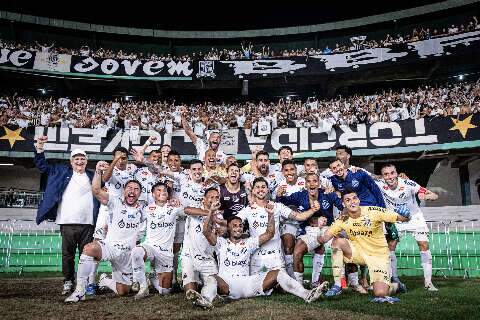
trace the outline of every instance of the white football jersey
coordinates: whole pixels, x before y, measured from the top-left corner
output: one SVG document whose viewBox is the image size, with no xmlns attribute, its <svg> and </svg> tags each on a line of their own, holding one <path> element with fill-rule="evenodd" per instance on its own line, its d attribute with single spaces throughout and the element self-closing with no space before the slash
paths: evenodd
<svg viewBox="0 0 480 320">
<path fill-rule="evenodd" d="M 277 187 L 278 181 L 278 172 L 274 172 L 270 171 L 268 175 L 265 177 L 261 176 L 267 181 L 270 194 L 273 195 Z M 241 182 L 252 184 L 256 177 L 253 173 L 247 172 L 249 173 L 243 173 L 240 178 Z"/>
<path fill-rule="evenodd" d="M 167 204 L 160 206 L 154 203 L 152 203 L 144 208 L 144 213 L 146 221 L 146 237 L 143 243 L 146 243 L 156 247 L 161 251 L 167 254 L 173 255 L 173 243 L 175 235 L 177 215 L 183 214 L 183 207 L 174 207 Z"/>
<path fill-rule="evenodd" d="M 284 195 L 285 196 L 289 196 L 296 192 L 297 192 L 301 191 L 305 189 L 305 179 L 301 177 L 298 177 L 296 183 L 292 185 L 288 183 L 284 177 L 278 184 L 277 189 L 283 186 L 286 186 L 286 191 Z"/>
<path fill-rule="evenodd" d="M 158 182 L 158 179 L 156 175 L 152 174 L 152 172 L 146 167 L 142 167 L 137 169 L 135 173 L 135 179 L 141 183 L 142 187 L 142 193 L 139 199 L 140 200 L 149 202 L 154 199 L 152 199 L 151 190 L 152 186 Z"/>
<path fill-rule="evenodd" d="M 126 170 L 119 170 L 118 168 L 114 167 L 112 175 L 107 183 L 105 184 L 108 190 L 109 195 L 115 197 L 119 196 L 123 196 L 123 192 L 125 184 L 129 181 L 135 179 L 135 172 L 138 168 L 133 164 L 127 164 Z"/>
<path fill-rule="evenodd" d="M 421 211 L 416 200 L 416 194 L 423 188 L 414 181 L 398 178 L 398 183 L 396 189 L 391 190 L 385 181 L 381 179 L 375 181 L 382 193 L 386 205 L 388 209 L 393 210 L 400 206 L 406 206 L 410 211 L 412 215 L 419 213 L 421 213 Z"/>
<path fill-rule="evenodd" d="M 246 239 L 243 239 L 237 243 L 234 243 L 229 240 L 222 237 L 217 237 L 216 249 L 219 265 L 219 276 L 223 279 L 229 279 L 233 276 L 249 276 L 250 257 L 259 247 L 259 237 L 250 237 Z"/>
<path fill-rule="evenodd" d="M 105 241 L 110 242 L 124 242 L 132 247 L 135 246 L 138 235 L 142 228 L 144 219 L 143 210 L 143 205 L 139 202 L 133 207 L 127 205 L 122 198 L 109 196 L 109 200 L 107 204 L 109 210 L 107 219 L 108 229 Z"/>
<path fill-rule="evenodd" d="M 248 221 L 250 236 L 258 238 L 261 234 L 265 233 L 268 225 L 268 214 L 264 207 L 257 206 L 253 207 L 249 205 L 240 211 L 236 216 L 239 217 L 244 221 Z M 280 219 L 284 220 L 288 219 L 293 210 L 280 203 L 274 203 L 274 210 L 275 232 L 274 237 L 262 245 L 261 249 L 269 251 L 277 250 L 281 250 L 280 227 Z"/>
<path fill-rule="evenodd" d="M 202 201 L 205 193 L 205 189 L 201 183 L 196 183 L 191 179 L 189 175 L 183 173 L 173 172 L 173 179 L 180 183 L 181 195 L 179 199 L 184 207 L 194 207 L 198 208 L 202 206 Z"/>
<path fill-rule="evenodd" d="M 192 257 L 198 260 L 208 260 L 213 259 L 213 247 L 209 243 L 206 238 L 203 234 L 203 227 L 206 216 L 199 216 L 187 215 L 185 225 L 185 233 L 183 245 L 183 250 L 187 253 Z"/>
</svg>

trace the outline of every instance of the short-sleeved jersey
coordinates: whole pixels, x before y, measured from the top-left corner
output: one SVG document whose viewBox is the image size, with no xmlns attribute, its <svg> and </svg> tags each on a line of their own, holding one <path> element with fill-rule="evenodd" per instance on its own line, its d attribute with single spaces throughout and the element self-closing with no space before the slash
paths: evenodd
<svg viewBox="0 0 480 320">
<path fill-rule="evenodd" d="M 298 177 L 296 183 L 292 184 L 287 183 L 286 179 L 284 178 L 279 182 L 275 191 L 275 196 L 277 193 L 278 189 L 282 187 L 282 186 L 286 186 L 286 190 L 284 196 L 289 196 L 295 192 L 299 192 L 305 189 L 305 179 L 302 177 Z"/>
<path fill-rule="evenodd" d="M 347 189 L 354 190 L 360 200 L 360 206 L 372 206 L 385 207 L 384 199 L 380 190 L 373 178 L 364 171 L 362 169 L 355 172 L 348 170 L 345 179 L 339 177 L 334 175 L 329 178 L 330 179 L 335 190 L 342 192 Z"/>
<path fill-rule="evenodd" d="M 230 192 L 225 185 L 220 185 L 220 202 L 221 206 L 220 208 L 223 212 L 223 218 L 226 219 L 232 216 L 237 215 L 239 211 L 240 211 L 248 205 L 248 198 L 246 190 L 244 186 L 240 183 L 240 190 L 234 194 Z"/>
<path fill-rule="evenodd" d="M 189 254 L 198 260 L 209 260 L 213 259 L 213 247 L 209 243 L 203 233 L 203 229 L 204 223 L 206 216 L 202 216 L 186 215 L 185 229 L 185 233 L 183 245 L 183 251 Z"/>
<path fill-rule="evenodd" d="M 361 206 L 361 216 L 355 219 L 350 217 L 345 221 L 338 219 L 329 227 L 329 232 L 336 236 L 344 229 L 348 237 L 354 244 L 366 254 L 375 256 L 382 255 L 388 255 L 389 251 L 385 236 L 384 234 L 383 223 L 386 222 L 394 223 L 397 219 L 397 214 L 390 210 L 378 207 L 370 206 Z"/>
<path fill-rule="evenodd" d="M 201 183 L 197 183 L 192 180 L 189 175 L 187 175 L 183 172 L 173 172 L 173 179 L 179 183 L 181 191 L 180 200 L 184 207 L 194 207 L 198 208 L 201 207 L 203 198 L 205 193 L 205 189 Z"/>
<path fill-rule="evenodd" d="M 167 255 L 173 255 L 173 243 L 175 235 L 177 215 L 183 214 L 183 207 L 174 207 L 167 204 L 162 206 L 152 203 L 144 208 L 144 215 L 146 219 L 146 236 L 144 242 L 158 248 Z"/>
<path fill-rule="evenodd" d="M 416 194 L 423 188 L 418 184 L 415 181 L 398 178 L 398 182 L 397 186 L 394 190 L 390 189 L 387 183 L 382 179 L 376 181 L 382 193 L 387 209 L 394 210 L 398 207 L 402 206 L 406 206 L 410 211 L 412 215 L 416 214 L 421 213 L 421 211 L 416 200 Z"/>
<path fill-rule="evenodd" d="M 135 179 L 135 174 L 137 167 L 133 164 L 127 164 L 126 170 L 119 170 L 118 168 L 114 167 L 112 174 L 109 180 L 105 184 L 108 190 L 110 196 L 118 197 L 123 196 L 123 192 L 125 184 L 129 181 Z"/>
<path fill-rule="evenodd" d="M 153 174 L 152 173 L 147 167 L 142 167 L 137 169 L 134 176 L 137 181 L 139 181 L 142 186 L 142 193 L 139 199 L 143 201 L 149 201 L 150 198 L 151 200 L 151 189 L 154 184 L 158 182 L 157 176 Z"/>
<path fill-rule="evenodd" d="M 250 259 L 252 254 L 259 248 L 259 237 L 250 237 L 235 243 L 227 239 L 221 237 L 217 237 L 216 249 L 219 266 L 219 276 L 223 279 L 229 279 L 233 276 L 248 276 L 249 274 Z"/>
<path fill-rule="evenodd" d="M 125 203 L 122 198 L 109 196 L 109 200 L 107 204 L 108 210 L 108 218 L 107 216 L 108 230 L 104 241 L 111 242 L 122 242 L 131 246 L 135 245 L 138 235 L 141 230 L 144 219 L 143 209 L 144 207 L 140 201 L 134 206 L 130 206 Z"/>
<path fill-rule="evenodd" d="M 249 205 L 240 211 L 237 215 L 239 217 L 244 221 L 248 221 L 250 236 L 253 237 L 258 237 L 262 234 L 265 233 L 268 226 L 268 214 L 264 207 L 257 206 L 253 207 Z M 292 210 L 281 203 L 274 203 L 274 210 L 275 232 L 274 237 L 262 245 L 262 249 L 267 250 L 281 250 L 280 229 L 280 221 L 289 219 Z"/>
</svg>

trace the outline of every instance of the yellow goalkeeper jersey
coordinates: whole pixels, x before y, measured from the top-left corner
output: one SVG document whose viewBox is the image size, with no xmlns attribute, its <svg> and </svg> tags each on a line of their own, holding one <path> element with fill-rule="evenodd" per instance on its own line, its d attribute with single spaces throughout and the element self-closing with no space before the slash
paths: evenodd
<svg viewBox="0 0 480 320">
<path fill-rule="evenodd" d="M 366 254 L 375 256 L 389 254 L 387 243 L 384 233 L 383 222 L 389 222 L 394 223 L 397 219 L 397 213 L 387 209 L 373 206 L 361 206 L 361 216 L 355 219 L 350 217 L 344 221 L 338 218 L 330 227 L 329 230 L 333 235 L 338 236 L 342 230 L 345 230 L 346 234 L 356 247 L 361 250 Z"/>
</svg>

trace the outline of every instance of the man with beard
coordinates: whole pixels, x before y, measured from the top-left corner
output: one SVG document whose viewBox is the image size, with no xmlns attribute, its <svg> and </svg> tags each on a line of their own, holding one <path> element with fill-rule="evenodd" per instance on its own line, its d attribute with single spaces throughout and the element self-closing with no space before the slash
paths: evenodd
<svg viewBox="0 0 480 320">
<path fill-rule="evenodd" d="M 240 169 L 237 163 L 231 163 L 227 168 L 227 176 L 225 184 L 220 185 L 220 208 L 223 212 L 223 218 L 227 219 L 238 214 L 248 203 L 248 199 L 246 189 L 240 181 Z"/>
<path fill-rule="evenodd" d="M 405 222 L 410 219 L 410 211 L 405 207 L 397 207 L 396 212 L 386 209 L 373 206 L 361 206 L 361 200 L 353 189 L 347 188 L 342 191 L 342 203 L 345 208 L 346 214 L 342 219 L 336 219 L 324 234 L 316 239 L 321 243 L 326 243 L 332 239 L 332 271 L 335 283 L 329 290 L 331 296 L 338 295 L 342 293 L 341 282 L 341 271 L 344 262 L 368 266 L 370 278 L 373 288 L 373 292 L 376 297 L 372 302 L 395 302 L 399 300 L 388 296 L 389 294 L 396 293 L 398 289 L 398 284 L 390 282 L 390 262 L 387 242 L 383 233 L 383 222 L 393 223 L 397 221 Z M 327 219 L 321 217 L 318 224 L 322 226 L 327 223 Z M 348 239 L 338 237 L 343 230 L 347 234 Z"/>
<path fill-rule="evenodd" d="M 263 177 L 268 184 L 268 189 L 271 195 L 275 195 L 275 191 L 277 186 L 277 174 L 270 170 L 270 164 L 269 155 L 265 150 L 261 150 L 255 153 L 255 158 L 254 167 L 252 172 L 244 173 L 241 178 L 241 181 L 245 183 L 245 187 L 249 192 L 252 188 L 252 184 L 253 180 L 259 177 Z"/>
<path fill-rule="evenodd" d="M 315 301 L 321 296 L 323 288 L 328 284 L 326 283 L 310 291 L 304 289 L 301 285 L 297 283 L 283 270 L 274 270 L 250 274 L 249 267 L 252 254 L 273 238 L 275 234 L 275 203 L 268 203 L 264 206 L 268 216 L 267 225 L 264 232 L 260 235 L 247 238 L 243 237 L 243 227 L 242 219 L 237 216 L 230 216 L 227 220 L 227 232 L 228 238 L 219 237 L 214 230 L 212 215 L 215 213 L 210 209 L 207 217 L 204 222 L 203 234 L 210 244 L 216 248 L 219 265 L 219 272 L 216 277 L 218 286 L 217 287 L 218 294 L 227 295 L 232 299 L 250 298 L 260 296 L 270 295 L 276 285 L 279 284 L 282 289 L 303 299 L 308 303 Z"/>
<path fill-rule="evenodd" d="M 195 146 L 197 153 L 197 159 L 204 159 L 206 151 L 210 149 L 214 150 L 216 154 L 216 159 L 218 164 L 225 163 L 226 155 L 223 151 L 219 149 L 221 142 L 221 137 L 220 133 L 215 131 L 211 132 L 208 138 L 208 144 L 200 138 L 196 136 L 194 132 L 190 126 L 185 116 L 186 110 L 184 106 L 181 111 L 182 112 L 181 119 L 182 126 L 185 132 Z"/>
<path fill-rule="evenodd" d="M 386 164 L 381 168 L 382 179 L 376 181 L 384 197 L 387 208 L 394 211 L 397 207 L 407 206 L 411 213 L 411 218 L 409 222 L 401 223 L 397 223 L 397 230 L 412 233 L 417 243 L 420 250 L 421 262 L 424 274 L 424 282 L 425 288 L 429 291 L 439 291 L 432 283 L 432 257 L 429 248 L 429 230 L 422 212 L 416 200 L 416 195 L 421 200 L 436 200 L 439 195 L 423 187 L 411 180 L 399 178 L 396 168 L 393 164 Z M 400 283 L 396 272 L 397 268 L 392 264 L 392 282 Z M 391 259 L 395 254 L 395 249 L 398 241 L 394 240 L 393 249 L 389 243 L 391 261 L 396 263 L 396 259 Z"/>
<path fill-rule="evenodd" d="M 108 206 L 108 232 L 104 240 L 95 241 L 90 243 L 85 246 L 79 260 L 77 274 L 77 283 L 75 291 L 64 302 L 78 302 L 85 299 L 86 288 L 88 276 L 91 274 L 95 267 L 95 261 L 110 261 L 112 268 L 112 279 L 108 278 L 105 274 L 101 275 L 99 285 L 107 287 L 119 295 L 126 295 L 130 290 L 132 282 L 131 250 L 135 245 L 144 219 L 143 210 L 143 206 L 138 200 L 141 193 L 141 186 L 139 182 L 135 180 L 128 181 L 125 185 L 122 197 L 110 196 L 109 193 L 101 189 L 101 179 L 102 171 L 109 169 L 108 163 L 101 161 L 96 164 L 96 170 L 92 185 L 93 194 L 100 203 Z"/>
<path fill-rule="evenodd" d="M 319 210 L 318 204 L 313 204 L 311 209 L 301 212 L 294 211 L 280 203 L 274 203 L 275 227 L 275 236 L 270 240 L 261 246 L 259 250 L 253 255 L 250 266 L 250 274 L 254 274 L 267 271 L 274 270 L 284 269 L 285 265 L 279 228 L 281 220 L 288 220 L 305 221 L 315 212 Z M 253 181 L 252 188 L 252 203 L 243 209 L 237 214 L 244 222 L 248 222 L 250 235 L 254 237 L 258 236 L 266 230 L 268 223 L 268 219 L 265 208 L 269 202 L 269 194 L 267 182 L 263 177 L 258 177 Z"/>
<path fill-rule="evenodd" d="M 282 177 L 284 177 L 279 183 L 275 192 L 276 198 L 281 197 L 287 197 L 304 189 L 305 185 L 305 178 L 298 177 L 296 165 L 291 159 L 285 159 L 282 163 Z M 294 267 L 293 265 L 294 261 L 293 256 L 296 238 L 299 226 L 297 221 L 286 220 L 281 223 L 281 236 L 282 244 L 285 256 L 286 270 L 291 277 L 294 277 Z M 298 209 L 294 204 L 293 209 Z M 288 205 L 280 200 L 279 202 Z"/>
<path fill-rule="evenodd" d="M 134 299 L 141 299 L 149 296 L 149 291 L 145 274 L 145 262 L 147 259 L 154 264 L 154 269 L 157 274 L 153 281 L 153 286 L 157 289 L 160 294 L 170 294 L 172 283 L 173 259 L 173 241 L 174 241 L 177 217 L 183 213 L 182 207 L 171 206 L 168 202 L 172 190 L 163 183 L 157 183 L 152 187 L 152 192 L 155 202 L 150 204 L 145 208 L 146 228 L 146 236 L 144 241 L 133 249 L 131 254 L 132 258 L 133 277 L 134 281 L 138 282 L 140 288 Z"/>
<path fill-rule="evenodd" d="M 204 164 L 204 168 L 202 174 L 205 180 L 210 180 L 216 183 L 220 184 L 225 183 L 226 171 L 223 164 L 221 165 L 216 162 L 216 152 L 212 149 L 208 149 L 205 153 Z"/>
<path fill-rule="evenodd" d="M 299 211 L 304 211 L 310 209 L 312 203 L 317 203 L 320 209 L 308 220 L 308 226 L 305 227 L 305 234 L 298 237 L 294 250 L 294 266 L 295 278 L 299 283 L 303 284 L 303 273 L 304 271 L 303 258 L 307 252 L 314 253 L 312 265 L 312 286 L 318 285 L 319 280 L 324 261 L 323 257 L 325 246 L 321 245 L 317 242 L 317 237 L 322 234 L 324 230 L 318 226 L 318 221 L 319 217 L 325 217 L 327 221 L 326 225 L 329 226 L 334 222 L 333 209 L 334 205 L 340 211 L 344 209 L 340 199 L 334 192 L 326 193 L 320 186 L 320 178 L 314 173 L 309 173 L 306 177 L 306 189 L 288 195 L 280 196 L 277 200 L 287 205 L 293 205 L 297 207 Z"/>
</svg>

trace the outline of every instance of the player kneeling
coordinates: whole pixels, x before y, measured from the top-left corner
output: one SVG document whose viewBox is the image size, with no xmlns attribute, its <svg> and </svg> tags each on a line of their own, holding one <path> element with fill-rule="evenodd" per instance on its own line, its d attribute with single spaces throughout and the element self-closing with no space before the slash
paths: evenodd
<svg viewBox="0 0 480 320">
<path fill-rule="evenodd" d="M 70 296 L 65 299 L 65 302 L 77 302 L 85 299 L 86 288 L 88 276 L 94 271 L 95 265 L 95 261 L 110 261 L 112 268 L 112 280 L 102 275 L 99 284 L 101 286 L 106 286 L 119 295 L 126 295 L 130 290 L 132 283 L 131 250 L 135 246 L 141 227 L 143 220 L 143 206 L 138 200 L 141 193 L 141 186 L 139 182 L 135 180 L 128 181 L 125 186 L 122 197 L 109 197 L 109 193 L 101 189 L 101 177 L 102 171 L 108 169 L 108 163 L 101 161 L 96 165 L 96 172 L 92 182 L 92 189 L 94 196 L 98 199 L 100 203 L 108 206 L 108 213 L 107 222 L 108 232 L 104 240 L 95 241 L 90 243 L 85 246 L 78 263 L 77 280 L 77 285 L 75 290 Z"/>
<path fill-rule="evenodd" d="M 360 201 L 355 191 L 347 190 L 342 193 L 342 203 L 348 215 L 335 221 L 322 236 L 318 237 L 319 243 L 325 243 L 334 237 L 340 235 L 343 229 L 349 238 L 335 238 L 332 242 L 332 268 L 335 284 L 327 293 L 328 297 L 341 294 L 341 271 L 344 262 L 367 266 L 369 270 L 370 280 L 373 285 L 373 293 L 377 297 L 373 302 L 395 302 L 399 300 L 388 296 L 398 290 L 398 284 L 390 282 L 390 262 L 388 246 L 383 231 L 383 222 L 409 221 L 410 213 L 408 209 L 404 207 L 397 208 L 396 212 L 373 206 L 360 206 Z M 326 218 L 319 218 L 319 224 L 326 223 Z"/>
<path fill-rule="evenodd" d="M 161 294 L 170 294 L 172 283 L 173 261 L 173 243 L 175 235 L 177 217 L 184 212 L 181 207 L 169 204 L 169 199 L 171 191 L 169 187 L 163 183 L 156 183 L 152 188 L 152 194 L 155 202 L 148 205 L 144 210 L 146 221 L 146 236 L 144 242 L 132 250 L 132 254 L 133 280 L 139 283 L 140 288 L 139 292 L 135 295 L 135 299 L 141 299 L 149 296 L 149 290 L 145 274 L 145 262 L 147 259 L 154 264 L 154 268 L 158 276 L 152 279 L 152 286 Z"/>
<path fill-rule="evenodd" d="M 279 284 L 282 289 L 303 299 L 308 303 L 315 301 L 321 296 L 323 290 L 329 284 L 326 282 L 311 291 L 307 290 L 295 280 L 289 276 L 285 270 L 275 270 L 249 275 L 249 268 L 251 255 L 262 245 L 274 237 L 275 234 L 274 207 L 270 202 L 265 208 L 268 214 L 268 225 L 266 231 L 257 237 L 243 238 L 243 224 L 241 218 L 234 216 L 228 218 L 227 227 L 228 239 L 217 236 L 213 229 L 213 224 L 210 211 L 208 216 L 204 223 L 203 233 L 211 245 L 216 247 L 218 255 L 219 269 L 218 275 L 216 276 L 218 285 L 217 289 L 219 294 L 226 295 L 233 299 L 249 298 L 259 296 L 270 295 L 276 285 Z"/>
</svg>

